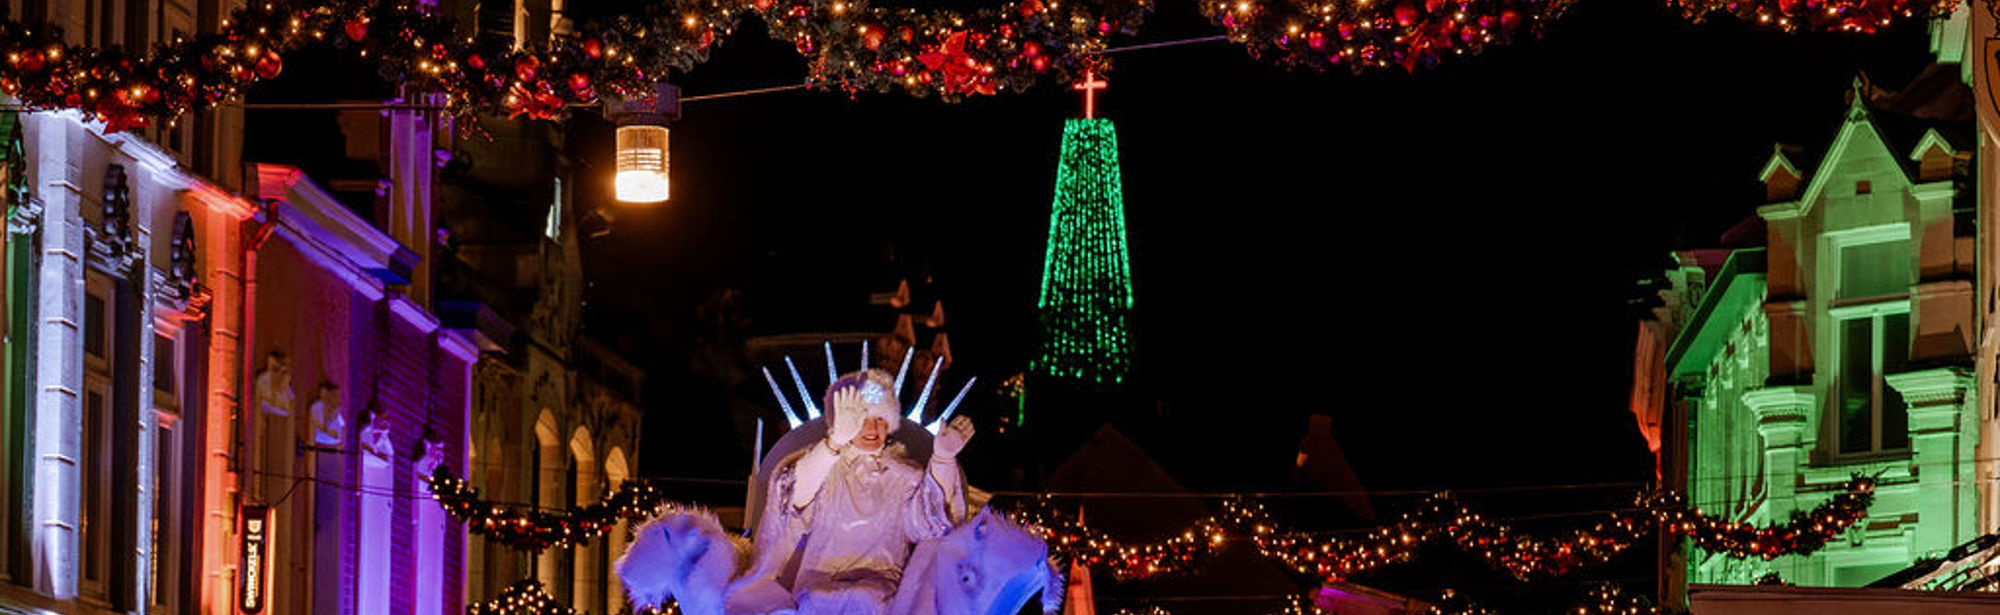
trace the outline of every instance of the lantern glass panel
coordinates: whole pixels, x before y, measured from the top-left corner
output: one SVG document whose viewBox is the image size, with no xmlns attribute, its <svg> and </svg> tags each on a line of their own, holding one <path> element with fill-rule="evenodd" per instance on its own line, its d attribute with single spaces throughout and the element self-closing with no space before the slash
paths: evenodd
<svg viewBox="0 0 2000 615">
<path fill-rule="evenodd" d="M 655 203 L 667 200 L 669 193 L 669 135 L 667 127 L 652 125 L 619 126 L 616 135 L 616 168 L 615 187 L 618 200 L 635 203 Z"/>
</svg>

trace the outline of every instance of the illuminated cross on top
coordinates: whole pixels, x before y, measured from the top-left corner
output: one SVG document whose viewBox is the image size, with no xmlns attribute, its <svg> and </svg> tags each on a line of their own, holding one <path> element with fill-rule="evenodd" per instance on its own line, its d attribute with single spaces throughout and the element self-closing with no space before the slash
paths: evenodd
<svg viewBox="0 0 2000 615">
<path fill-rule="evenodd" d="M 1098 79 L 1092 70 L 1086 70 L 1083 81 L 1074 85 L 1073 89 L 1084 91 L 1085 102 L 1084 118 L 1089 119 L 1094 118 L 1094 96 L 1097 90 L 1106 89 L 1108 82 Z"/>
</svg>

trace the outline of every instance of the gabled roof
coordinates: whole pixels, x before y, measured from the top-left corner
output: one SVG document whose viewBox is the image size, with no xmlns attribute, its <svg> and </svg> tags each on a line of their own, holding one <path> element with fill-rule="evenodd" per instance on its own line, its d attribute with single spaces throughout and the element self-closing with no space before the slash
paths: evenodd
<svg viewBox="0 0 2000 615">
<path fill-rule="evenodd" d="M 1781 144 L 1773 144 L 1773 153 L 1757 177 L 1761 181 L 1768 182 L 1776 171 L 1782 170 L 1797 178 L 1804 178 L 1805 174 L 1786 154 L 1787 149 L 1798 151 L 1797 147 L 1791 147 Z"/>
<path fill-rule="evenodd" d="M 1824 171 L 1829 163 L 1843 159 L 1862 137 L 1872 135 L 1891 158 L 1900 162 L 1905 178 L 1916 183 L 1921 155 L 1928 148 L 1942 145 L 1952 152 L 1969 151 L 1977 145 L 1971 120 L 1970 89 L 1959 80 L 1955 69 L 1935 64 L 1899 91 L 1885 91 L 1863 78 L 1857 79 L 1839 130 L 1830 141 L 1811 140 L 1806 143 L 1824 143 L 1824 149 L 1816 150 L 1811 146 L 1780 145 L 1759 172 L 1759 181 L 1767 181 L 1780 169 L 1806 179 L 1808 183 L 1795 200 L 1774 204 L 1758 210 L 1767 217 L 1804 214 L 1810 203 L 1815 201 L 1830 179 Z"/>
<path fill-rule="evenodd" d="M 1840 128 L 1827 151 L 1808 173 L 1806 188 L 1799 192 L 1796 199 L 1759 208 L 1759 213 L 1768 218 L 1804 215 L 1825 189 L 1832 174 L 1824 172 L 1829 164 L 1845 159 L 1850 151 L 1856 147 L 1888 148 L 1889 140 L 1878 131 L 1878 126 L 1872 119 L 1864 98 L 1858 95 L 1853 97 Z M 1878 153 L 1895 158 L 1893 150 L 1883 150 Z"/>
</svg>

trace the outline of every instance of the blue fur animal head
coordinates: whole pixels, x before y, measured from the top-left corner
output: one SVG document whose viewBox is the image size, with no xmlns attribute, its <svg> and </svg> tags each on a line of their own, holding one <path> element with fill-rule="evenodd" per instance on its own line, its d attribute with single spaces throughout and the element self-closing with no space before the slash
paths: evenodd
<svg viewBox="0 0 2000 615">
<path fill-rule="evenodd" d="M 936 560 L 926 568 L 927 577 L 921 580 L 905 577 L 904 584 L 920 581 L 930 583 L 932 612 L 980 615 L 1013 615 L 1038 594 L 1050 590 L 1055 574 L 1050 568 L 1048 549 L 1042 540 L 1026 532 L 1006 518 L 987 508 L 940 539 L 935 552 Z M 1044 595 L 1045 608 L 1059 605 L 1061 589 L 1055 589 L 1055 604 Z"/>
</svg>

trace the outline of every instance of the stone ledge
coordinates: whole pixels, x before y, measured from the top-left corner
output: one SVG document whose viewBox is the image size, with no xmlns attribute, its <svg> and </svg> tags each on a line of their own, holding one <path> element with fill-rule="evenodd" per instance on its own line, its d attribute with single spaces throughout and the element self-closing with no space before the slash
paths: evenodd
<svg viewBox="0 0 2000 615">
<path fill-rule="evenodd" d="M 1885 375 L 1885 381 L 1899 392 L 1915 411 L 1924 406 L 1955 405 L 1963 401 L 1974 381 L 1971 371 L 1967 368 L 1954 366 L 1919 370 Z"/>
</svg>

